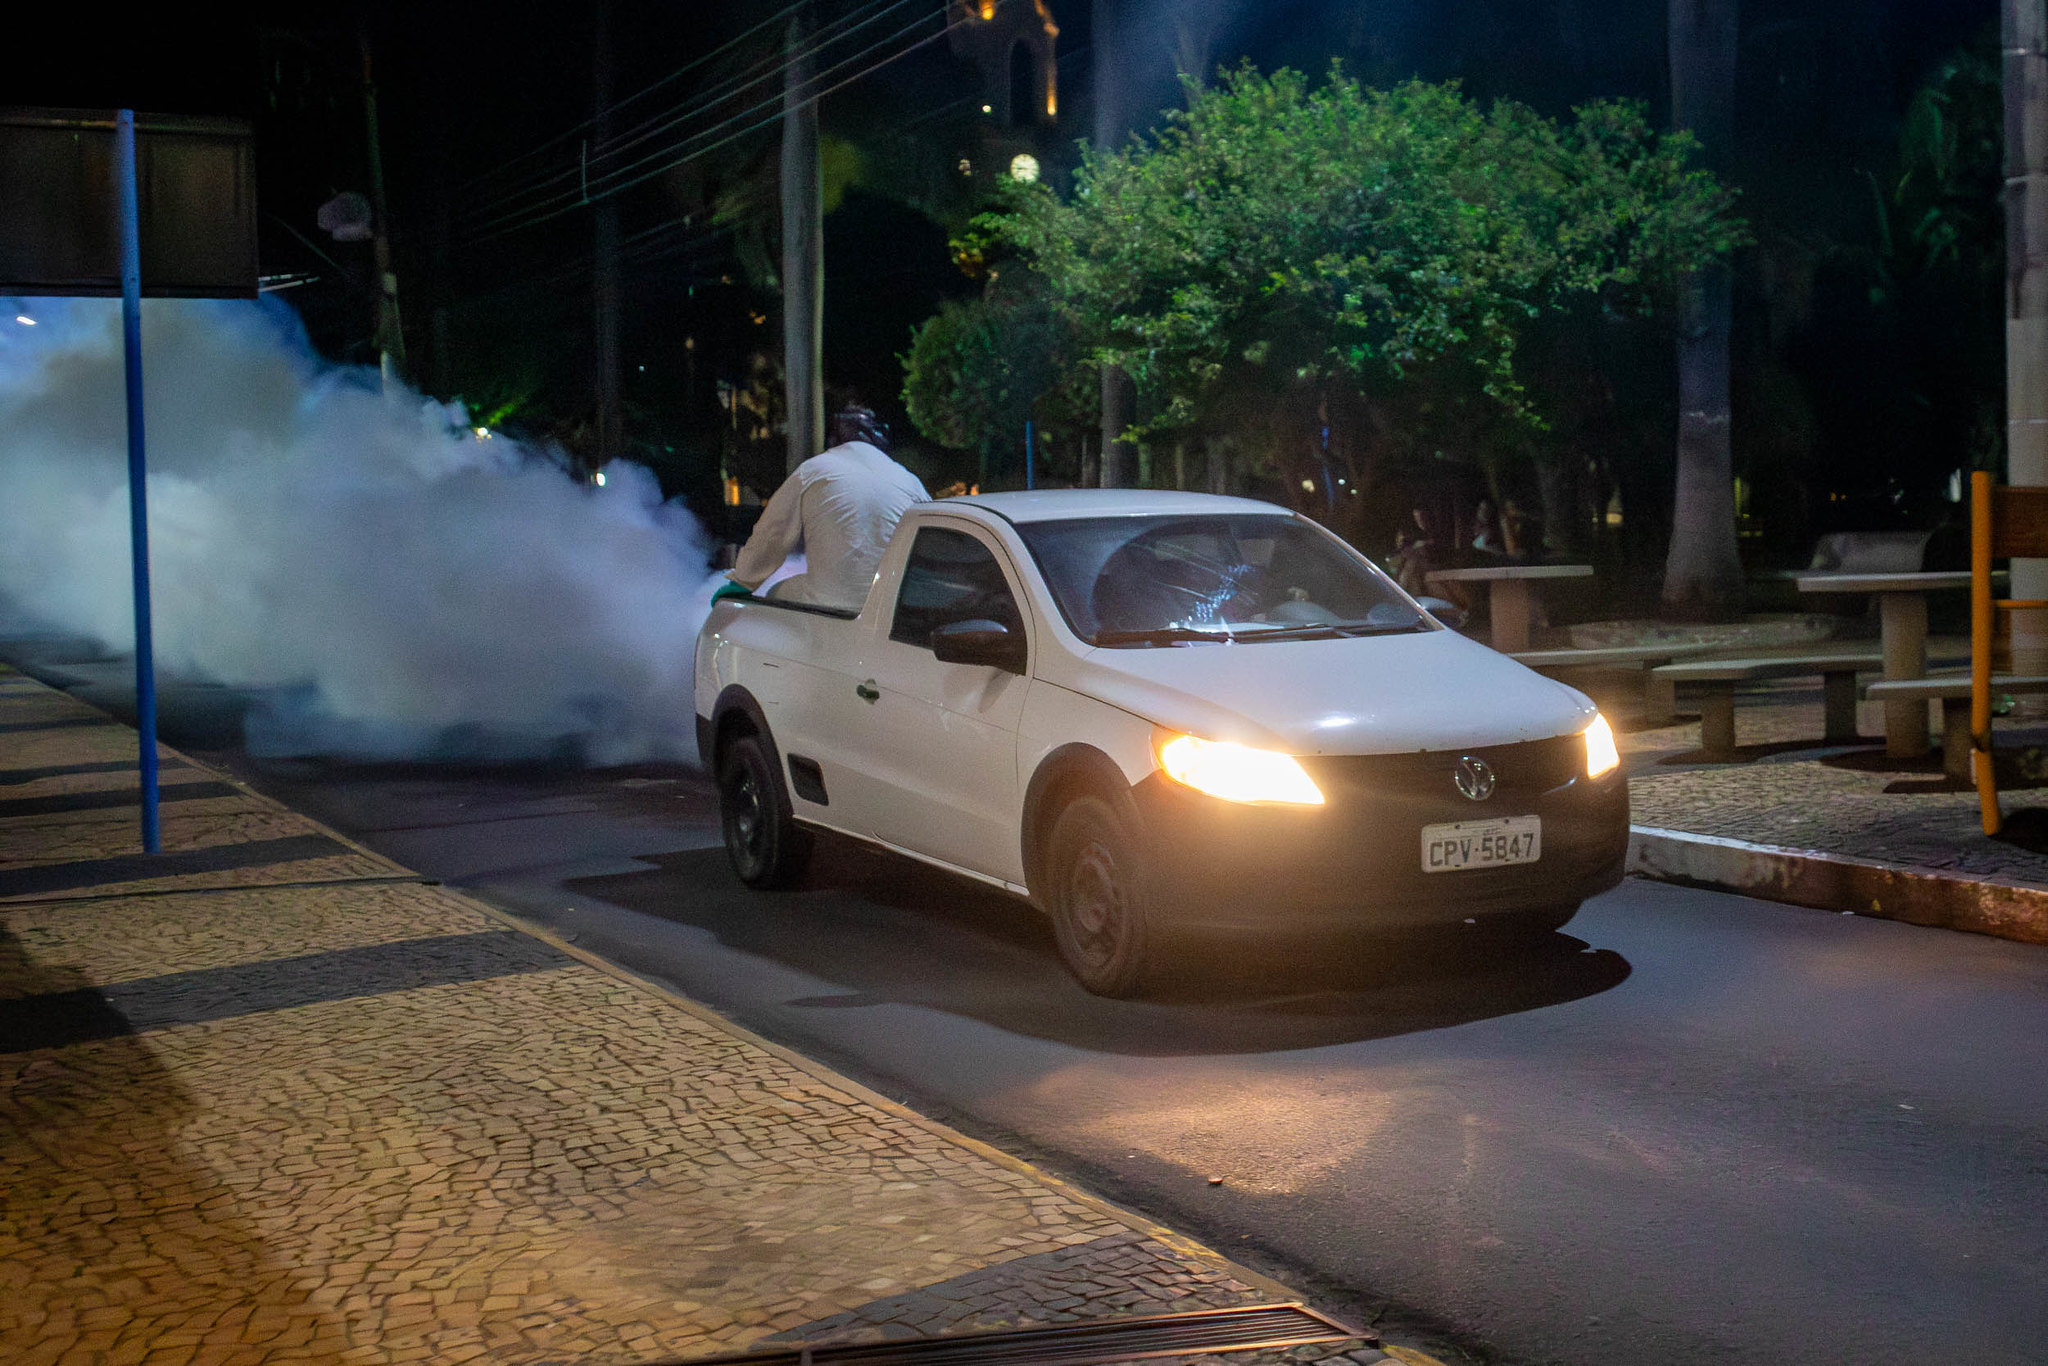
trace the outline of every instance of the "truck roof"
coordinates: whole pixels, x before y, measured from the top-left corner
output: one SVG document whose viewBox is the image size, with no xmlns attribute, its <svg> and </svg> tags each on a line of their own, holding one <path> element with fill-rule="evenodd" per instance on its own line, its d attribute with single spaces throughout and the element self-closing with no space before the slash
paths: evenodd
<svg viewBox="0 0 2048 1366">
<path fill-rule="evenodd" d="M 940 500 L 932 506 L 962 505 L 986 510 L 1014 523 L 1104 517 L 1178 515 L 1291 515 L 1289 508 L 1262 501 L 1202 493 L 1166 490 L 1078 489 L 1000 492 Z"/>
</svg>

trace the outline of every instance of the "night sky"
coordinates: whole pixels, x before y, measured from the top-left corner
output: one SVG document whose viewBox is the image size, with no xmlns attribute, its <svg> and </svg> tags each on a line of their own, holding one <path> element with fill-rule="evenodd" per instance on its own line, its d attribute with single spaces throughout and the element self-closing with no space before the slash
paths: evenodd
<svg viewBox="0 0 2048 1366">
<path fill-rule="evenodd" d="M 264 273 L 320 276 L 291 294 L 321 347 L 340 360 L 370 360 L 368 247 L 325 239 L 313 214 L 335 192 L 367 188 L 358 32 L 368 30 L 375 55 L 392 223 L 413 377 L 426 388 L 576 446 L 589 427 L 589 211 L 524 224 L 517 193 L 493 220 L 491 202 L 540 175 L 571 176 L 593 107 L 593 5 L 586 0 L 503 0 L 499 3 L 342 6 L 221 4 L 181 14 L 158 6 L 111 23 L 102 13 L 59 12 L 29 62 L 18 51 L 9 96 L 15 103 L 246 115 L 257 123 Z M 1334 56 L 1371 81 L 1456 78 L 1478 97 L 1513 96 L 1554 114 L 1592 96 L 1636 97 L 1665 118 L 1664 5 L 1644 0 L 1123 0 L 1116 28 L 1134 110 L 1172 101 L 1174 19 L 1212 20 L 1207 60 L 1323 68 Z M 1931 68 L 1996 23 L 1995 0 L 1756 0 L 1744 6 L 1737 140 L 1728 168 L 1761 235 L 1847 242 L 1869 233 L 1869 189 L 1895 156 L 1901 109 Z M 717 381 L 745 383 L 753 353 L 779 354 L 773 269 L 775 127 L 770 123 L 620 196 L 625 255 L 624 376 L 630 438 L 670 485 L 702 499 Z M 939 40 L 829 96 L 822 110 L 833 208 L 827 223 L 827 381 L 902 421 L 895 391 L 910 330 L 942 300 L 976 287 L 952 266 L 946 242 L 974 205 L 946 172 L 975 136 L 981 83 Z M 782 6 L 612 0 L 612 85 L 619 96 L 638 91 L 714 51 Z M 1061 30 L 1061 120 L 1043 136 L 1054 171 L 1092 127 L 1089 65 L 1099 57 L 1085 0 L 1049 0 Z M 734 69 L 728 54 L 619 111 L 627 128 L 693 97 Z M 1838 347 L 1772 335 L 1780 349 L 1806 345 L 1849 365 Z M 826 21 L 857 8 L 850 0 L 821 0 Z M 739 56 L 772 60 L 772 44 L 759 38 Z M 921 0 L 899 13 L 905 23 L 938 4 Z"/>
</svg>

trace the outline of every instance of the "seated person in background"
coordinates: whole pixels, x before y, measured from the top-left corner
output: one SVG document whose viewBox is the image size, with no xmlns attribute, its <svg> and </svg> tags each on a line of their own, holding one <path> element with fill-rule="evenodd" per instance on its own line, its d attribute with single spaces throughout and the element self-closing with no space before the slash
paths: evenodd
<svg viewBox="0 0 2048 1366">
<path fill-rule="evenodd" d="M 866 408 L 847 408 L 833 415 L 829 428 L 832 447 L 799 465 L 770 499 L 728 577 L 750 591 L 771 577 L 789 555 L 801 549 L 807 559 L 805 572 L 776 583 L 770 597 L 853 610 L 861 609 L 891 535 L 906 509 L 928 499 L 920 479 L 888 456 L 888 429 Z"/>
</svg>

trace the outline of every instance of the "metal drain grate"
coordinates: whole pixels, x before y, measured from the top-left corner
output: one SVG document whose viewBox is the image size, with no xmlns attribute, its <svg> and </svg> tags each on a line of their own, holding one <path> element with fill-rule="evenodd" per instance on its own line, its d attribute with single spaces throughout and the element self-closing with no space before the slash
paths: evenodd
<svg viewBox="0 0 2048 1366">
<path fill-rule="evenodd" d="M 1268 1349 L 1355 1339 L 1372 1339 L 1296 1303 L 1194 1311 L 1165 1315 L 1094 1320 L 1041 1327 L 847 1344 L 793 1344 L 768 1350 L 693 1359 L 668 1366 L 900 1366 L 1087 1366 L 1145 1358 Z"/>
</svg>

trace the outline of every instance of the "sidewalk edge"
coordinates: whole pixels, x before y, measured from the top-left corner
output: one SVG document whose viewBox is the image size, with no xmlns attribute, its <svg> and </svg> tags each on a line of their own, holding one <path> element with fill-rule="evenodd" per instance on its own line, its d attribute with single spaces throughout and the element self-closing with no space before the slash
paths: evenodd
<svg viewBox="0 0 2048 1366">
<path fill-rule="evenodd" d="M 1652 827 L 1631 826 L 1627 872 L 1646 878 L 1736 893 L 1811 908 L 1890 919 L 1918 925 L 1977 933 L 2021 942 L 2048 945 L 2048 889 L 1990 876 L 1933 872 L 1909 866 Z"/>
</svg>

